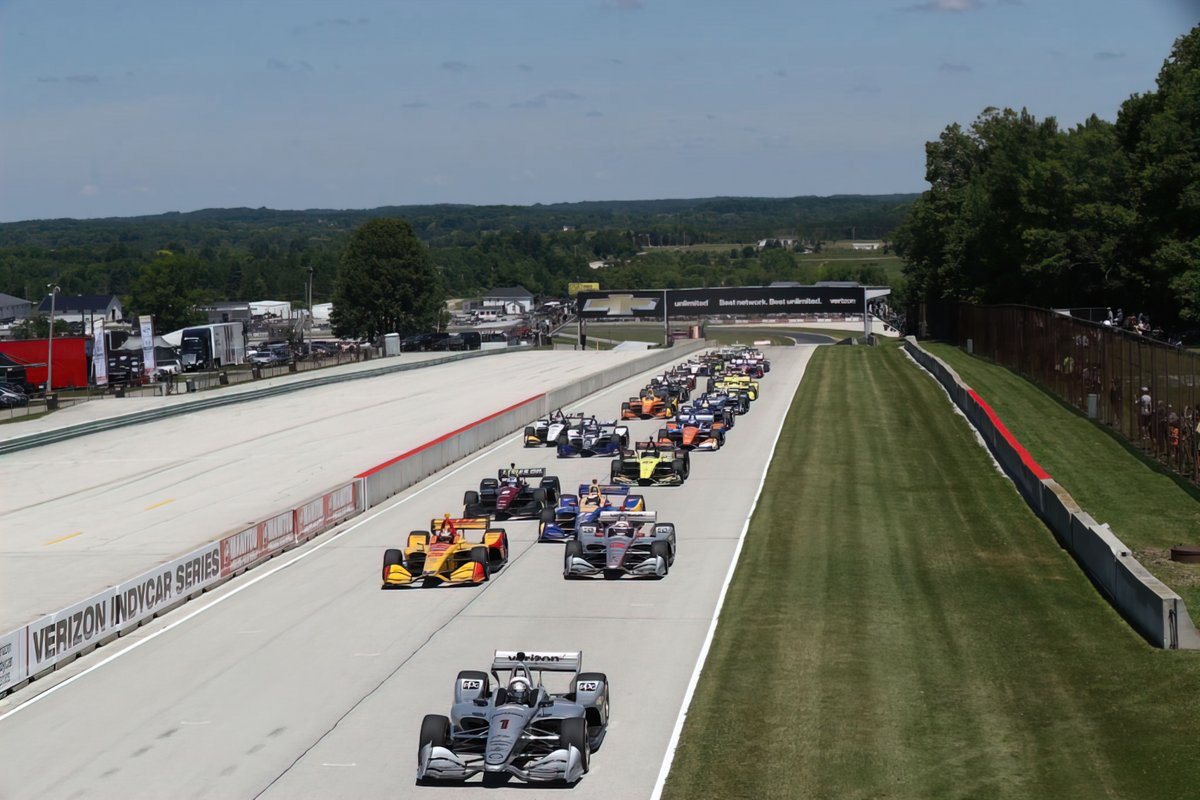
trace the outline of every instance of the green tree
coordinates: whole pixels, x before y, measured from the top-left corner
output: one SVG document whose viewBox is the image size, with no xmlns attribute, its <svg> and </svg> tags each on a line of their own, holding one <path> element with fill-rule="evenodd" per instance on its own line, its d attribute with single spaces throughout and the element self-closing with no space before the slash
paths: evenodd
<svg viewBox="0 0 1200 800">
<path fill-rule="evenodd" d="M 394 332 L 407 335 L 434 327 L 444 303 L 444 288 L 426 249 L 406 219 L 384 218 L 369 221 L 355 230 L 340 261 L 334 289 L 332 323 L 334 331 L 339 336 L 374 338 L 384 333 Z"/>
<path fill-rule="evenodd" d="M 168 332 L 205 320 L 205 315 L 196 308 L 213 301 L 214 293 L 208 288 L 207 269 L 204 263 L 193 257 L 161 254 L 155 260 L 142 268 L 132 287 L 128 305 L 134 315 L 149 314 L 153 316 L 156 332 Z"/>
</svg>

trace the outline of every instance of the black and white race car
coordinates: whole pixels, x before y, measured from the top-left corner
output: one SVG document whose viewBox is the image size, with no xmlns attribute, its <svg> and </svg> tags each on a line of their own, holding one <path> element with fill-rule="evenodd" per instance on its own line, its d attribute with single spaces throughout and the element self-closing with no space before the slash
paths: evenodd
<svg viewBox="0 0 1200 800">
<path fill-rule="evenodd" d="M 417 782 L 462 781 L 483 772 L 484 781 L 504 782 L 510 775 L 527 782 L 577 782 L 589 769 L 590 755 L 603 741 L 609 718 L 609 684 L 605 673 L 581 672 L 581 652 L 496 651 L 490 672 L 462 670 L 456 679 L 450 715 L 426 714 L 422 723 L 418 747 Z M 564 691 L 552 692 L 542 684 L 544 673 L 573 673 Z"/>
</svg>

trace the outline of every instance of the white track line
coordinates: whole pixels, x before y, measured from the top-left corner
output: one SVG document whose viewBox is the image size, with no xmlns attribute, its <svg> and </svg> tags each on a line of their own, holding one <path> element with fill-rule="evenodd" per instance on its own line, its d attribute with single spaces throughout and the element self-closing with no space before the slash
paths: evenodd
<svg viewBox="0 0 1200 800">
<path fill-rule="evenodd" d="M 660 800 L 673 760 L 687 715 L 705 662 L 712 643 L 729 586 L 734 575 L 747 533 L 773 459 L 776 447 L 791 407 L 790 401 L 786 412 L 782 415 L 770 449 L 770 455 L 764 467 L 752 505 L 746 517 L 716 604 L 707 633 L 686 690 L 650 800 Z M 802 365 L 805 372 L 808 365 L 807 361 Z M 800 391 L 798 383 L 795 391 Z"/>
<path fill-rule="evenodd" d="M 260 582 L 308 557 L 363 525 L 399 507 L 499 449 L 521 439 L 523 432 L 518 432 L 501 439 L 469 460 L 446 472 L 415 491 L 393 502 L 377 507 L 377 511 L 365 513 L 352 524 L 328 537 L 324 537 L 313 547 L 303 549 L 285 562 L 271 568 L 252 578 L 156 631 L 134 642 L 61 682 L 50 687 L 0 715 L 0 722 L 31 706 L 109 663 L 131 652 Z M 610 391 L 629 380 L 659 369 L 655 367 L 605 387 L 571 404 L 568 408 L 582 408 L 582 404 Z"/>
</svg>

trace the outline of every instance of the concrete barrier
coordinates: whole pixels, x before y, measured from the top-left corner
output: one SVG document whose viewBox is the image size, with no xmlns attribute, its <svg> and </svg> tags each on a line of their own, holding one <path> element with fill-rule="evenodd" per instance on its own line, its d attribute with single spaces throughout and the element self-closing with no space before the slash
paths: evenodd
<svg viewBox="0 0 1200 800">
<path fill-rule="evenodd" d="M 645 356 L 615 366 L 544 393 L 536 395 L 358 474 L 355 478 L 363 481 L 367 508 L 373 507 L 449 465 L 503 438 L 553 410 L 573 403 L 610 385 L 669 362 L 680 360 L 707 347 L 704 341 L 692 341 L 675 347 L 649 351 Z"/>
<path fill-rule="evenodd" d="M 650 352 L 644 357 L 610 368 L 544 394 L 538 394 L 401 455 L 286 510 L 239 529 L 138 576 L 13 631 L 0 634 L 0 698 L 149 621 L 357 515 L 441 469 L 519 429 L 562 404 L 574 402 L 612 384 L 665 363 L 683 358 L 707 346 L 701 342 Z"/>
<path fill-rule="evenodd" d="M 281 395 L 307 388 L 373 377 L 467 359 L 533 349 L 527 345 L 497 350 L 465 352 L 422 361 L 398 363 L 372 369 L 334 375 L 326 375 L 291 382 L 278 386 L 224 393 L 191 401 L 75 425 L 70 425 L 43 432 L 14 437 L 0 442 L 0 455 L 53 443 L 102 431 L 134 425 L 207 409 Z"/>
<path fill-rule="evenodd" d="M 1127 622 L 1156 647 L 1172 649 L 1200 649 L 1200 636 L 1181 597 L 1150 574 L 1131 554 L 1130 550 L 1107 525 L 1101 525 L 1082 509 L 1066 490 L 1051 478 L 1008 430 L 987 403 L 957 375 L 951 367 L 921 348 L 911 336 L 904 343 L 906 351 L 944 387 L 956 405 L 972 423 L 1003 470 L 1012 480 L 1019 493 Z"/>
</svg>

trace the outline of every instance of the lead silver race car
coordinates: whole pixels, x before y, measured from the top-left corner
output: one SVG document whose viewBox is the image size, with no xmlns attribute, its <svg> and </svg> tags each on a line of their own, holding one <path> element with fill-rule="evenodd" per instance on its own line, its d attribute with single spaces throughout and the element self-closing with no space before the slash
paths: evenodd
<svg viewBox="0 0 1200 800">
<path fill-rule="evenodd" d="M 576 539 L 567 541 L 564 552 L 564 579 L 601 575 L 608 579 L 617 579 L 623 576 L 664 578 L 675 560 L 676 546 L 675 526 L 671 523 L 657 523 L 657 513 L 652 511 L 631 512 L 614 510 L 600 512 L 592 522 L 576 524 Z"/>
<path fill-rule="evenodd" d="M 554 782 L 574 784 L 588 771 L 591 752 L 601 747 L 609 717 L 609 684 L 605 673 L 581 672 L 581 652 L 496 651 L 490 672 L 460 671 L 456 680 L 450 716 L 426 714 L 421 726 L 417 764 L 417 782 L 462 781 L 482 772 L 485 784 L 504 783 L 511 776 L 527 782 Z M 542 683 L 544 672 L 572 674 L 567 691 L 551 693 Z"/>
</svg>

